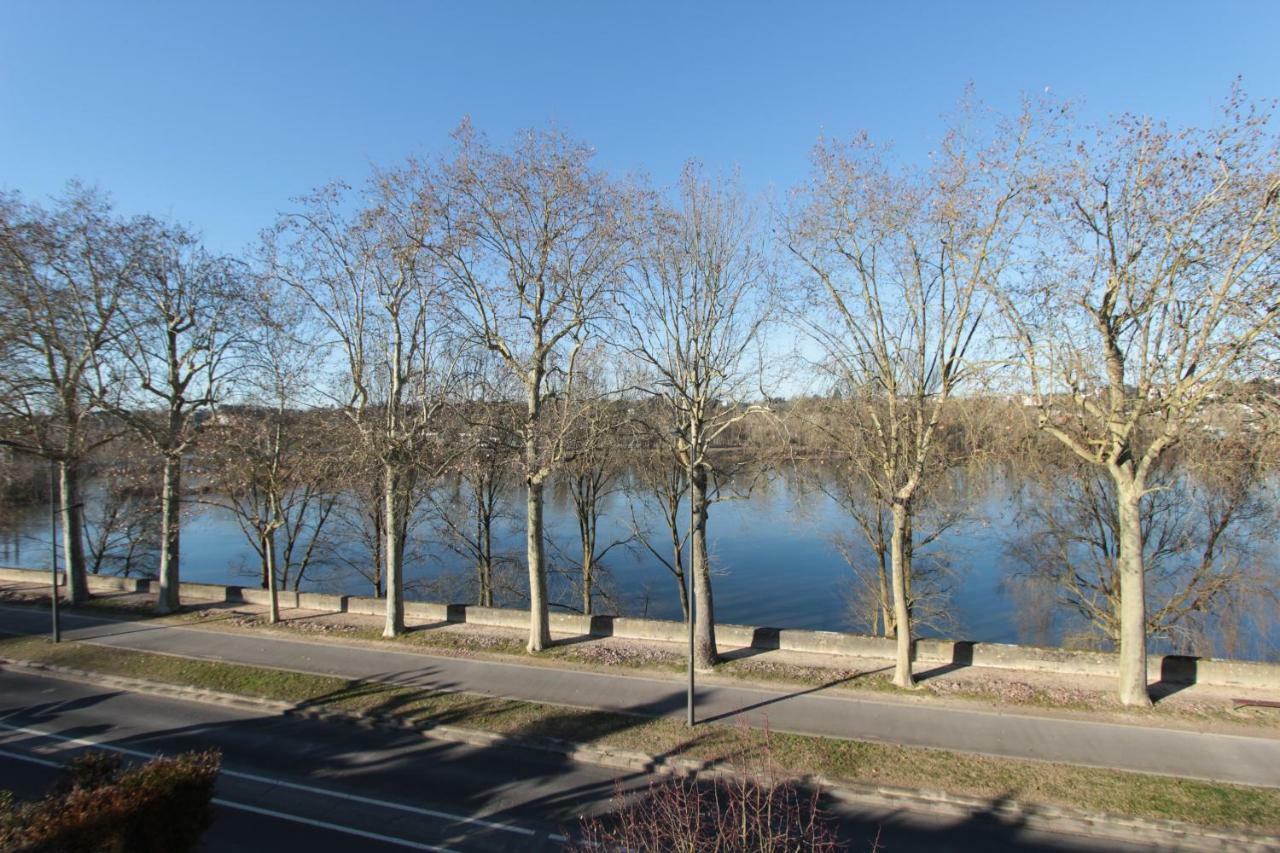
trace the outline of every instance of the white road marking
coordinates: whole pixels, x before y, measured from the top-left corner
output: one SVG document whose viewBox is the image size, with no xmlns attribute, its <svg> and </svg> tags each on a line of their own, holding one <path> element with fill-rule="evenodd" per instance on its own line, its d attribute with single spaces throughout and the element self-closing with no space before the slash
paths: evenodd
<svg viewBox="0 0 1280 853">
<path fill-rule="evenodd" d="M 519 826 L 435 810 L 292 782 L 286 780 L 222 768 L 220 772 L 225 775 L 250 781 L 279 786 L 310 793 L 444 820 L 456 823 L 470 824 L 529 837 L 536 835 L 535 831 Z M 0 728 L 12 732 L 38 736 L 74 745 L 99 748 L 143 758 L 154 758 L 156 754 L 114 745 L 91 739 L 70 737 L 52 733 L 39 729 L 15 726 L 0 722 Z"/>
<path fill-rule="evenodd" d="M 309 818 L 214 797 L 211 802 L 220 806 L 339 832 L 367 839 L 374 840 L 420 850 L 442 853 L 456 853 L 452 849 L 358 829 L 316 819 Z"/>
<path fill-rule="evenodd" d="M 375 833 L 341 825 L 232 801 L 220 798 L 211 798 L 213 803 L 222 807 L 239 810 L 361 837 L 415 849 L 445 853 L 455 853 L 452 849 L 391 836 Z M 0 750 L 0 756 L 43 766 L 61 769 L 66 766 L 61 763 L 23 754 Z"/>
<path fill-rule="evenodd" d="M 10 752 L 6 750 L 0 750 L 0 756 L 10 758 L 15 760 L 24 761 L 48 767 L 57 768 L 61 769 L 65 766 L 61 763 L 23 754 Z"/>
</svg>

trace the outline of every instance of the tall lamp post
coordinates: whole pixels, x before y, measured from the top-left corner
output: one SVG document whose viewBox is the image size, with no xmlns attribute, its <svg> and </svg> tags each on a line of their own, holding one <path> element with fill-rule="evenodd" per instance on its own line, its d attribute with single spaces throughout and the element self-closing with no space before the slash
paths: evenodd
<svg viewBox="0 0 1280 853">
<path fill-rule="evenodd" d="M 49 487 L 51 570 L 51 597 L 52 643 L 60 643 L 59 585 L 58 570 L 57 519 L 57 504 L 55 487 L 56 479 L 56 466 L 53 459 L 49 459 Z"/>
<path fill-rule="evenodd" d="M 695 658 L 695 613 L 694 606 L 693 573 L 690 565 L 690 570 L 686 571 L 687 597 L 687 611 L 688 659 L 687 664 L 688 676 L 687 699 L 687 725 L 692 728 L 695 724 L 695 672 L 694 668 Z"/>
<path fill-rule="evenodd" d="M 692 564 L 686 570 L 684 579 L 687 589 L 686 597 L 687 607 L 687 670 L 688 674 L 687 695 L 687 726 L 692 727 L 696 725 L 695 708 L 695 609 Z M 671 429 L 671 434 L 676 440 L 678 456 L 681 452 L 688 453 L 684 429 L 678 425 Z M 690 515 L 690 523 L 692 524 L 693 505 L 691 500 L 689 505 Z"/>
</svg>

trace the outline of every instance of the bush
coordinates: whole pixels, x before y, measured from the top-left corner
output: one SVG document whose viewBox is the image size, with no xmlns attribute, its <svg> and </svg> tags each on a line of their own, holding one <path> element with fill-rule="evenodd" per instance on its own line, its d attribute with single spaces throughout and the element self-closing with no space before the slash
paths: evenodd
<svg viewBox="0 0 1280 853">
<path fill-rule="evenodd" d="M 125 768 L 118 756 L 89 752 L 73 761 L 64 777 L 44 799 L 26 805 L 0 799 L 0 850 L 16 853 L 174 853 L 192 849 L 210 822 L 210 802 L 220 764 L 220 753 L 214 750 L 184 754 L 171 758 L 156 758 L 141 766 Z"/>
<path fill-rule="evenodd" d="M 652 782 L 638 798 L 619 790 L 609 814 L 583 818 L 577 842 L 570 847 L 583 851 L 622 850 L 643 853 L 663 851 L 734 851 L 833 851 L 843 849 L 830 818 L 821 811 L 819 791 L 805 792 L 777 772 L 770 755 L 767 729 L 758 741 L 744 730 L 737 753 L 730 762 L 738 771 L 731 775 L 702 780 L 693 775 L 667 777 Z"/>
</svg>

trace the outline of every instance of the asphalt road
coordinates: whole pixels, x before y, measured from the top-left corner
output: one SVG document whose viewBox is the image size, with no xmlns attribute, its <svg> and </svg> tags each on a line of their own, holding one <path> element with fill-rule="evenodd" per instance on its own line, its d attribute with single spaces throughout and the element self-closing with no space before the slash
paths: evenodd
<svg viewBox="0 0 1280 853">
<path fill-rule="evenodd" d="M 74 682 L 0 670 L 0 786 L 24 797 L 38 797 L 68 758 L 88 747 L 121 751 L 130 760 L 212 746 L 222 749 L 224 762 L 216 796 L 215 819 L 201 847 L 206 851 L 255 851 L 306 850 L 310 853 L 365 851 L 442 850 L 474 851 L 559 849 L 581 814 L 606 809 L 617 790 L 633 791 L 649 783 L 648 777 L 500 748 L 482 748 L 430 741 L 412 732 L 395 732 L 292 718 L 102 688 Z M 868 851 L 877 837 L 882 851 L 1131 850 L 1151 848 L 1076 835 L 1045 833 L 983 814 L 963 819 L 892 809 L 870 809 L 839 802 L 827 803 L 852 851 Z"/>
<path fill-rule="evenodd" d="M 817 688 L 789 691 L 718 684 L 701 687 L 698 696 L 699 720 L 745 720 L 781 731 L 894 743 L 1280 788 L 1280 738 L 1261 732 L 1255 737 L 957 708 L 835 694 Z M 67 637 L 103 645 L 294 670 L 353 679 L 370 679 L 439 690 L 452 690 L 651 716 L 683 717 L 686 699 L 680 675 L 667 678 L 581 671 L 543 666 L 435 656 L 324 641 L 309 641 L 158 624 L 146 620 L 112 619 L 72 612 L 63 616 Z M 37 634 L 47 632 L 47 614 L 30 608 L 0 606 L 0 631 Z"/>
</svg>

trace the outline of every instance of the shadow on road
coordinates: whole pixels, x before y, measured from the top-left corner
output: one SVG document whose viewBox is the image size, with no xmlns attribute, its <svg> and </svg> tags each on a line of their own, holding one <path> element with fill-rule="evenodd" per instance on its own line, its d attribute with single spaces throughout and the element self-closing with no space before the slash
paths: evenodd
<svg viewBox="0 0 1280 853">
<path fill-rule="evenodd" d="M 460 685 L 445 683 L 431 667 L 391 674 L 395 679 L 431 685 L 416 692 L 378 682 L 355 681 L 299 707 L 304 710 L 338 702 L 371 715 L 418 714 L 421 728 L 471 722 L 486 714 L 507 734 L 490 743 L 468 744 L 427 739 L 415 728 L 361 726 L 292 714 L 264 717 L 76 685 L 77 697 L 21 707 L 0 699 L 0 718 L 9 726 L 39 727 L 66 737 L 94 738 L 119 748 L 168 753 L 213 746 L 222 749 L 225 768 L 307 780 L 319 786 L 402 803 L 449 808 L 459 814 L 483 813 L 489 820 L 512 820 L 572 830 L 581 816 L 610 808 L 616 795 L 633 797 L 655 777 L 643 769 L 619 770 L 575 762 L 566 755 L 516 746 L 515 741 L 550 743 L 568 739 L 626 742 L 626 736 L 652 718 L 683 707 L 684 695 L 679 689 L 622 713 L 588 712 L 567 708 L 532 715 L 527 704 L 466 694 L 440 694 Z M 850 850 L 871 850 L 878 837 L 880 851 L 952 851 L 1116 849 L 1114 844 L 1084 844 L 1081 839 L 1030 833 L 1021 819 L 1010 819 L 1004 808 L 1016 792 L 1010 792 L 964 817 L 921 815 L 893 805 L 857 803 L 822 794 L 823 808 L 836 818 Z M 736 738 L 722 726 L 707 726 L 669 749 L 660 759 L 699 745 L 704 755 L 731 754 Z M 178 714 L 195 719 L 189 724 L 129 735 L 122 727 Z M 4 739 L 9 747 L 40 749 L 44 739 L 15 732 Z M 167 713 L 139 717 L 132 708 L 151 703 Z"/>
</svg>

